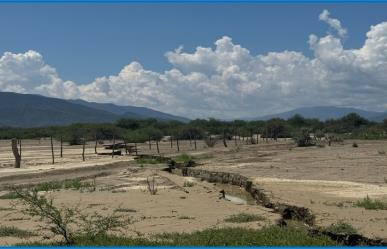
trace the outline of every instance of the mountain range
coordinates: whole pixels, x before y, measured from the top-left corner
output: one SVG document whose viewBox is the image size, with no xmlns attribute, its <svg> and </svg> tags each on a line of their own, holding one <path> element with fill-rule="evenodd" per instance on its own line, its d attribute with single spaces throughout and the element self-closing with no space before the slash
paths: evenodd
<svg viewBox="0 0 387 249">
<path fill-rule="evenodd" d="M 84 100 L 68 100 L 53 98 L 30 94 L 21 94 L 9 92 L 0 92 L 0 126 L 17 127 L 36 127 L 58 125 L 66 125 L 74 123 L 96 123 L 113 122 L 121 118 L 134 118 L 138 119 L 149 118 L 155 118 L 161 120 L 175 120 L 188 123 L 189 119 L 164 113 L 144 107 L 124 106 L 120 106 L 112 104 L 104 104 L 82 101 Z"/>
<path fill-rule="evenodd" d="M 8 92 L 0 92 L 0 127 L 37 127 L 59 125 L 66 125 L 74 123 L 98 123 L 113 122 L 121 118 L 133 118 L 137 119 L 154 118 L 160 120 L 174 120 L 182 122 L 189 122 L 188 118 L 172 115 L 144 107 L 128 106 L 122 106 L 109 103 L 101 103 L 89 102 L 82 100 L 68 100 L 53 98 L 30 94 L 23 94 Z M 251 118 L 245 118 L 245 120 L 268 120 L 274 118 L 288 119 L 297 114 L 307 118 L 316 118 L 321 120 L 334 119 L 340 118 L 350 113 L 356 113 L 363 117 L 373 121 L 380 122 L 387 118 L 387 112 L 376 112 L 346 107 L 324 106 L 318 106 L 316 107 L 304 107 L 281 113 Z"/>
</svg>

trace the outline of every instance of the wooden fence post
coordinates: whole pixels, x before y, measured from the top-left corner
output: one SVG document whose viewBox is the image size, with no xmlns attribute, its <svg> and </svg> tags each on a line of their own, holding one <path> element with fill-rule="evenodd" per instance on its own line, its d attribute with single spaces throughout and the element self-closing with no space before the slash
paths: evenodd
<svg viewBox="0 0 387 249">
<path fill-rule="evenodd" d="M 194 137 L 194 147 L 196 151 L 197 149 L 196 138 L 196 134 Z"/>
<path fill-rule="evenodd" d="M 63 138 L 61 135 L 60 140 L 60 157 L 63 158 Z"/>
<path fill-rule="evenodd" d="M 17 140 L 18 139 L 14 138 L 12 140 L 12 149 L 15 159 L 15 168 L 20 168 L 21 164 L 21 157 L 19 153 L 17 144 Z"/>
<path fill-rule="evenodd" d="M 160 154 L 158 141 L 156 138 L 156 141 L 157 153 Z"/>
<path fill-rule="evenodd" d="M 137 148 L 137 144 L 138 143 L 134 142 L 134 151 L 136 152 L 136 156 L 138 156 Z"/>
<path fill-rule="evenodd" d="M 180 151 L 179 144 L 179 140 L 177 136 L 176 141 L 176 142 L 178 153 Z"/>
<path fill-rule="evenodd" d="M 125 155 L 129 154 L 128 153 L 128 150 L 126 141 L 124 138 L 123 143 L 124 141 L 125 151 Z"/>
<path fill-rule="evenodd" d="M 53 145 L 53 140 L 52 136 L 50 136 L 51 148 L 52 160 L 52 164 L 56 163 L 55 162 L 54 150 Z"/>
<path fill-rule="evenodd" d="M 151 139 L 150 135 L 148 139 L 149 145 L 149 150 L 151 150 Z"/>
<path fill-rule="evenodd" d="M 174 137 L 170 136 L 170 147 L 173 148 L 173 138 Z"/>
<path fill-rule="evenodd" d="M 86 144 L 85 138 L 83 138 L 83 142 L 82 155 L 82 160 L 85 161 L 85 142 Z"/>
<path fill-rule="evenodd" d="M 98 141 L 96 133 L 95 135 L 95 145 L 94 150 L 95 148 L 95 154 L 99 154 L 97 152 L 97 147 Z"/>
<path fill-rule="evenodd" d="M 114 157 L 115 147 L 115 136 L 113 136 L 113 140 L 112 151 L 112 159 Z"/>
</svg>

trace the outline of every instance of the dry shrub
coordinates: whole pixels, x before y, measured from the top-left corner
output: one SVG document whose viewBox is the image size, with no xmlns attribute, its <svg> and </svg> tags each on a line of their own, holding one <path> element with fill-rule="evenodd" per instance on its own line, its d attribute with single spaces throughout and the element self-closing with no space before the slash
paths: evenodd
<svg viewBox="0 0 387 249">
<path fill-rule="evenodd" d="M 76 243 L 76 235 L 79 236 L 86 235 L 90 237 L 94 237 L 106 235 L 111 231 L 116 231 L 125 227 L 130 223 L 130 218 L 124 218 L 113 213 L 105 216 L 97 213 L 90 214 L 86 214 L 77 208 L 62 207 L 58 207 L 54 205 L 53 199 L 47 199 L 44 195 L 40 195 L 36 189 L 31 191 L 14 189 L 14 193 L 18 196 L 18 201 L 26 207 L 22 212 L 32 217 L 36 217 L 46 225 L 40 227 L 43 230 L 47 230 L 56 235 L 61 236 L 66 244 L 69 245 Z"/>
<path fill-rule="evenodd" d="M 152 178 L 152 180 L 149 180 L 149 177 L 147 177 L 147 186 L 148 190 L 151 195 L 155 195 L 157 192 L 157 186 L 154 175 Z"/>
<path fill-rule="evenodd" d="M 204 141 L 207 146 L 212 148 L 213 147 L 216 145 L 217 141 L 218 140 L 214 139 L 206 138 Z"/>
</svg>

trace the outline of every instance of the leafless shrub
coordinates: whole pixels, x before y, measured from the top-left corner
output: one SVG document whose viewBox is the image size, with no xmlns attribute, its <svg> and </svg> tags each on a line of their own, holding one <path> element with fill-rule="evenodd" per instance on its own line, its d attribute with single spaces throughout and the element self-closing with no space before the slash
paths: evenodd
<svg viewBox="0 0 387 249">
<path fill-rule="evenodd" d="M 147 184 L 148 190 L 151 195 L 155 195 L 157 192 L 157 185 L 155 179 L 154 175 L 150 181 L 148 176 L 147 179 Z"/>
<path fill-rule="evenodd" d="M 207 146 L 212 148 L 213 147 L 216 145 L 217 141 L 216 139 L 206 138 L 204 141 Z"/>
</svg>

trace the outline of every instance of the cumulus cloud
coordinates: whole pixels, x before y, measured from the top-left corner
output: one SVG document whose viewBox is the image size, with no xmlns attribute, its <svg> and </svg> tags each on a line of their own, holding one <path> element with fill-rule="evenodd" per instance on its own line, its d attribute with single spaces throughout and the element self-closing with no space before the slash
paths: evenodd
<svg viewBox="0 0 387 249">
<path fill-rule="evenodd" d="M 347 30 L 346 29 L 342 27 L 341 23 L 338 19 L 332 18 L 331 19 L 330 14 L 328 10 L 323 10 L 323 12 L 319 15 L 319 19 L 322 21 L 326 22 L 330 27 L 337 31 L 337 32 L 339 36 L 343 37 L 347 34 Z"/>
<path fill-rule="evenodd" d="M 351 106 L 374 110 L 385 110 L 387 91 L 387 21 L 370 27 L 364 45 L 357 49 L 345 49 L 341 40 L 346 32 L 338 20 L 330 18 L 328 11 L 323 11 L 319 18 L 337 30 L 338 35 L 331 34 L 321 37 L 311 34 L 308 43 L 315 56 L 310 58 L 299 52 L 292 51 L 272 52 L 254 55 L 246 48 L 233 42 L 232 37 L 224 36 L 215 41 L 213 47 L 197 47 L 193 53 L 184 52 L 183 45 L 165 55 L 172 68 L 164 72 L 156 72 L 146 69 L 138 62 L 133 62 L 126 66 L 116 75 L 100 77 L 87 84 L 80 85 L 61 79 L 54 68 L 46 64 L 39 52 L 29 51 L 23 54 L 5 53 L 0 59 L 0 90 L 27 93 L 34 93 L 63 98 L 80 98 L 91 101 L 131 105 L 144 106 L 171 113 L 191 117 L 237 118 L 249 116 L 258 116 L 304 106 L 330 105 Z"/>
</svg>

